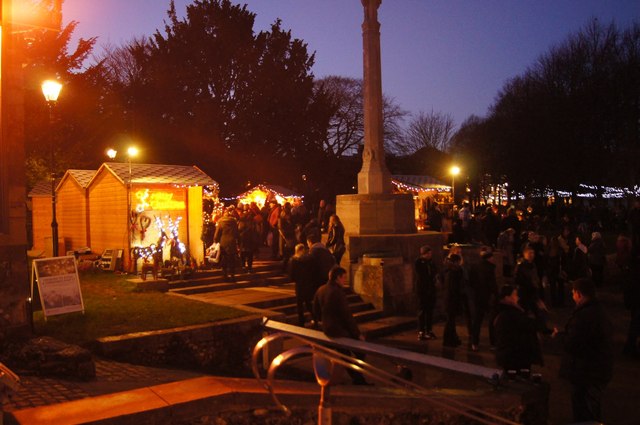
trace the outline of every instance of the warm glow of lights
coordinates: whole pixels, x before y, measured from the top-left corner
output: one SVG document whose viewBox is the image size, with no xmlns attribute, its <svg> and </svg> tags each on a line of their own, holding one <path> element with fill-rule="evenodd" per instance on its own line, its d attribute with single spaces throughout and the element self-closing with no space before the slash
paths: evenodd
<svg viewBox="0 0 640 425">
<path fill-rule="evenodd" d="M 114 159 L 117 155 L 117 151 L 113 149 L 108 149 L 106 152 L 106 154 L 109 158 Z"/>
<path fill-rule="evenodd" d="M 47 102 L 56 102 L 62 88 L 62 84 L 54 80 L 47 80 L 42 83 L 41 88 L 42 88 L 42 92 Z"/>
<path fill-rule="evenodd" d="M 136 157 L 139 153 L 138 147 L 132 146 L 127 149 L 127 153 L 130 158 Z"/>
<path fill-rule="evenodd" d="M 266 204 L 267 199 L 274 197 L 280 205 L 282 205 L 287 202 L 293 203 L 294 200 L 300 198 L 295 196 L 289 197 L 285 197 L 280 194 L 268 191 L 258 186 L 252 191 L 242 195 L 238 198 L 239 202 L 246 205 L 250 204 L 254 202 L 261 208 Z"/>
<path fill-rule="evenodd" d="M 460 173 L 461 169 L 457 166 L 456 167 L 455 165 L 451 167 L 450 170 L 449 169 L 451 175 L 456 176 Z"/>
<path fill-rule="evenodd" d="M 136 191 L 135 196 L 139 201 L 136 207 L 136 211 L 140 213 L 148 209 L 155 211 L 184 210 L 186 207 L 185 201 L 174 200 L 173 198 L 174 194 L 169 192 L 152 192 L 146 189 Z"/>
</svg>

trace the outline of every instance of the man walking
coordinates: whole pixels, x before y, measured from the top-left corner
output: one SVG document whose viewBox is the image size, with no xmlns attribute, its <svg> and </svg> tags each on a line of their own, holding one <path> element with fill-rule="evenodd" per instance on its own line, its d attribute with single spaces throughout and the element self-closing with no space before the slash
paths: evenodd
<svg viewBox="0 0 640 425">
<path fill-rule="evenodd" d="M 574 422 L 601 421 L 601 400 L 603 391 L 612 376 L 613 361 L 611 336 L 613 331 L 612 325 L 603 308 L 596 298 L 595 285 L 592 280 L 584 278 L 573 282 L 572 296 L 576 306 L 565 327 L 563 333 L 554 328 L 554 335 L 560 336 L 562 340 L 564 351 L 560 369 L 560 376 L 568 380 L 572 385 L 572 402 Z"/>
<path fill-rule="evenodd" d="M 321 320 L 323 332 L 329 337 L 335 338 L 342 337 L 357 339 L 361 339 L 361 334 L 356 322 L 349 308 L 346 296 L 343 288 L 346 283 L 346 270 L 338 266 L 334 266 L 329 272 L 328 281 L 318 289 L 314 297 L 313 304 L 314 315 Z M 351 377 L 354 385 L 365 385 L 367 384 L 362 374 L 347 367 L 347 371 Z M 361 358 L 362 356 L 355 355 L 347 350 L 339 350 L 341 353 Z"/>
</svg>

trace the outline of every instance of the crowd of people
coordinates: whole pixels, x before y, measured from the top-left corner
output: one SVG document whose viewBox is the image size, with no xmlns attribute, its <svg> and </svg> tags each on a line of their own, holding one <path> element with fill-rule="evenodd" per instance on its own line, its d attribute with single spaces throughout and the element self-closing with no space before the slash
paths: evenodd
<svg viewBox="0 0 640 425">
<path fill-rule="evenodd" d="M 640 313 L 640 203 L 636 203 L 629 211 L 621 207 L 610 209 L 593 207 L 567 208 L 527 208 L 520 212 L 512 207 L 504 210 L 488 206 L 476 214 L 464 203 L 454 216 L 452 239 L 463 244 L 453 243 L 441 267 L 437 267 L 433 260 L 431 246 L 422 247 L 419 258 L 415 261 L 416 293 L 419 302 L 418 337 L 421 341 L 437 339 L 432 327 L 439 284 L 444 290 L 443 308 L 447 318 L 442 337 L 442 346 L 454 348 L 463 343 L 456 330 L 456 318 L 465 316 L 469 349 L 477 352 L 483 321 L 488 317 L 487 327 L 491 349 L 495 351 L 496 363 L 507 372 L 530 374 L 532 365 L 544 363 L 540 338 L 557 338 L 564 349 L 559 375 L 571 382 L 574 418 L 576 422 L 601 419 L 600 404 L 602 392 L 612 375 L 613 357 L 611 336 L 613 327 L 596 295 L 596 289 L 604 286 L 608 252 L 614 252 L 617 281 L 608 283 L 620 285 L 623 290 L 625 305 L 632 313 L 624 352 L 634 358 L 639 358 Z M 551 327 L 549 319 L 549 308 L 565 307 L 567 301 L 565 295 L 569 290 L 574 304 L 572 314 L 564 327 Z M 482 244 L 479 260 L 467 265 L 462 254 L 464 243 Z M 495 248 L 503 254 L 503 272 L 505 284 L 498 288 L 495 267 L 491 260 Z M 602 233 L 619 232 L 614 249 L 607 251 Z"/>
<path fill-rule="evenodd" d="M 455 349 L 463 343 L 456 329 L 456 320 L 465 318 L 469 350 L 478 351 L 483 323 L 487 324 L 489 340 L 498 365 L 510 373 L 530 373 L 532 366 L 544 364 L 540 338 L 557 338 L 562 342 L 564 353 L 560 374 L 571 382 L 574 418 L 579 421 L 600 419 L 600 396 L 612 374 L 611 324 L 596 295 L 596 289 L 605 286 L 606 248 L 602 232 L 621 232 L 615 243 L 615 261 L 631 318 L 625 353 L 639 358 L 638 343 L 640 331 L 640 202 L 629 210 L 588 207 L 504 209 L 485 207 L 479 214 L 464 203 L 454 216 L 449 252 L 442 265 L 434 263 L 432 247 L 423 246 L 415 263 L 416 289 L 418 304 L 418 340 L 437 340 L 433 327 L 440 286 L 444 289 L 443 305 L 446 321 L 442 337 L 443 346 Z M 313 215 L 301 203 L 279 205 L 273 198 L 262 210 L 254 204 L 227 207 L 217 223 L 213 241 L 220 244 L 220 261 L 226 277 L 234 279 L 237 258 L 245 271 L 252 272 L 253 257 L 260 247 L 269 246 L 272 260 L 282 260 L 282 266 L 295 283 L 299 326 L 321 327 L 328 336 L 361 337 L 349 309 L 343 290 L 346 271 L 339 266 L 346 249 L 344 227 L 332 206 L 323 201 Z M 575 306 L 566 326 L 561 328 L 550 326 L 549 309 L 565 307 L 569 290 Z M 498 286 L 496 266 L 492 259 L 496 250 L 501 251 L 505 284 Z M 478 261 L 469 261 L 463 254 L 465 243 L 481 245 Z M 353 383 L 366 383 L 360 374 L 353 373 Z M 322 243 L 322 233 L 326 233 L 326 244 Z"/>
</svg>

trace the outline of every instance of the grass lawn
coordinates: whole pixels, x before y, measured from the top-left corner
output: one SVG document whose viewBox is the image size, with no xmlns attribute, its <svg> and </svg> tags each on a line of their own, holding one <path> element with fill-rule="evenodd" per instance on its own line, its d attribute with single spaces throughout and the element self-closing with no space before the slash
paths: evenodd
<svg viewBox="0 0 640 425">
<path fill-rule="evenodd" d="M 45 323 L 42 311 L 34 312 L 34 326 L 36 335 L 45 335 L 54 337 L 69 343 L 82 344 L 92 341 L 100 337 L 154 330 L 204 323 L 243 316 L 246 312 L 228 307 L 218 306 L 157 292 L 139 292 L 133 283 L 126 281 L 132 276 L 107 273 L 96 273 L 88 272 L 80 274 L 81 289 L 86 313 L 73 313 L 49 317 Z"/>
</svg>

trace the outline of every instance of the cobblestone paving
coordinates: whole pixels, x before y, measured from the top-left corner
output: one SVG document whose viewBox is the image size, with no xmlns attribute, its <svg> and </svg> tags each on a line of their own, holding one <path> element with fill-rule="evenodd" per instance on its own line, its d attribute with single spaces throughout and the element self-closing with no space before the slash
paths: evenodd
<svg viewBox="0 0 640 425">
<path fill-rule="evenodd" d="M 197 373 L 177 370 L 154 368 L 110 361 L 96 358 L 96 379 L 88 382 L 76 381 L 46 377 L 21 375 L 22 388 L 7 399 L 3 401 L 2 410 L 8 411 L 47 405 L 80 399 L 93 396 L 117 392 L 201 376 Z"/>
</svg>

